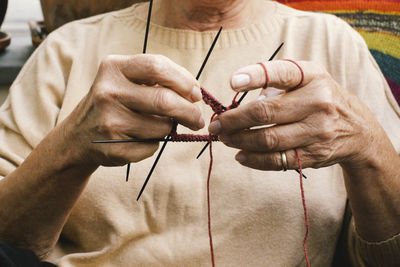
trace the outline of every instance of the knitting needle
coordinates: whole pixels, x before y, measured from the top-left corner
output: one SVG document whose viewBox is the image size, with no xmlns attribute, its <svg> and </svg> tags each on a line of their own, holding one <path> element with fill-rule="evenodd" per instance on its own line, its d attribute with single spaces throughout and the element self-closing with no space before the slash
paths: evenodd
<svg viewBox="0 0 400 267">
<path fill-rule="evenodd" d="M 152 174 L 162 154 L 165 149 L 166 146 L 168 142 L 168 140 L 167 140 L 165 141 L 164 141 L 163 145 L 159 153 L 158 154 L 156 159 L 152 166 L 152 167 L 138 195 L 137 200 L 137 202 L 140 198 L 149 181 Z M 170 134 L 167 138 L 168 139 L 170 138 Z"/>
<path fill-rule="evenodd" d="M 159 139 L 127 139 L 109 140 L 100 140 L 92 141 L 92 143 L 97 144 L 108 144 L 127 143 L 153 143 L 167 141 L 169 140 L 165 138 L 161 138 Z"/>
<path fill-rule="evenodd" d="M 276 49 L 272 56 L 270 57 L 268 61 L 269 61 L 273 60 L 280 50 L 284 44 L 284 42 L 282 42 L 280 46 Z M 199 158 L 207 148 L 208 147 L 210 143 L 208 142 L 203 148 L 200 152 L 196 158 L 196 159 L 200 159 Z M 241 97 L 239 101 L 238 100 L 238 104 L 240 104 L 246 96 L 248 93 L 249 92 L 245 92 Z"/>
<path fill-rule="evenodd" d="M 127 139 L 109 140 L 98 140 L 92 141 L 92 143 L 97 144 L 109 144 L 128 143 L 154 143 L 167 141 L 171 141 L 173 139 L 161 138 L 159 139 Z M 197 142 L 210 142 L 207 140 L 203 140 L 205 141 L 199 140 L 194 141 Z M 175 142 L 188 142 L 184 140 L 175 140 L 177 141 L 172 141 Z"/>
<path fill-rule="evenodd" d="M 100 140 L 92 141 L 92 143 L 99 144 L 121 143 L 145 143 L 169 141 L 169 139 L 167 138 L 162 138 L 158 139 L 132 139 L 112 140 Z M 206 57 L 202 64 L 202 65 L 197 75 L 196 79 L 199 79 L 203 70 L 204 70 L 206 64 L 211 54 L 211 53 L 215 46 L 216 42 L 217 41 L 222 30 L 222 26 L 218 32 L 212 44 L 211 48 L 210 48 Z"/>
<path fill-rule="evenodd" d="M 144 184 L 141 189 L 137 198 L 137 202 L 139 200 L 144 190 L 147 185 L 152 174 L 164 150 L 168 142 L 171 137 L 172 136 L 168 135 L 158 155 L 146 179 Z M 220 27 L 220 28 L 217 34 L 214 39 L 212 44 L 202 65 L 196 77 L 197 81 L 199 79 L 214 48 L 217 42 L 222 31 L 223 27 Z"/>
<path fill-rule="evenodd" d="M 282 42 L 278 48 L 275 51 L 271 57 L 270 57 L 268 61 L 270 61 L 274 59 L 275 57 L 279 52 L 283 46 L 284 44 L 284 42 Z M 209 145 L 210 143 L 208 142 L 203 148 L 198 155 L 196 159 L 197 159 L 202 155 Z M 241 97 L 238 102 L 239 105 L 247 95 L 248 93 L 248 91 L 241 96 Z M 306 180 L 307 178 L 303 173 L 302 175 Z M 298 170 L 295 171 L 298 172 L 300 175 L 300 171 Z"/>
<path fill-rule="evenodd" d="M 146 54 L 148 38 L 150 26 L 151 17 L 153 4 L 153 0 L 150 0 L 148 13 L 146 29 L 144 42 L 143 49 L 143 54 Z M 126 178 L 126 182 L 128 182 L 129 178 L 130 171 L 131 165 L 131 163 L 128 163 L 127 167 Z"/>
<path fill-rule="evenodd" d="M 146 54 L 148 38 L 150 25 L 152 10 L 153 4 L 153 0 L 150 0 L 148 13 L 146 29 L 145 36 L 144 44 L 143 49 L 143 54 Z"/>
<path fill-rule="evenodd" d="M 212 52 L 218 40 L 220 35 L 223 28 L 224 27 L 220 27 L 220 28 L 217 34 L 214 39 L 212 44 L 202 65 L 196 77 L 197 81 L 199 79 L 205 67 Z"/>
<path fill-rule="evenodd" d="M 278 53 L 283 46 L 284 44 L 284 42 L 282 42 L 280 46 L 276 49 L 272 56 L 270 57 L 268 61 L 272 61 Z M 248 93 L 248 91 L 244 93 L 241 97 L 238 102 L 239 105 L 247 95 Z"/>
</svg>

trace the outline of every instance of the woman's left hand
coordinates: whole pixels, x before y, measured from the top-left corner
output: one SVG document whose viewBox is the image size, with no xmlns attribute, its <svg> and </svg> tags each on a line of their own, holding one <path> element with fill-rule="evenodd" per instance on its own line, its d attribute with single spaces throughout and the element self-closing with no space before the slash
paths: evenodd
<svg viewBox="0 0 400 267">
<path fill-rule="evenodd" d="M 283 170 L 281 152 L 285 152 L 287 157 L 288 169 L 295 169 L 299 168 L 295 150 L 297 148 L 304 167 L 320 168 L 338 163 L 351 168 L 362 168 L 367 164 L 372 151 L 388 138 L 381 127 L 367 107 L 353 94 L 339 85 L 321 65 L 309 62 L 272 61 L 264 64 L 267 71 L 267 76 L 261 64 L 249 66 L 239 70 L 232 76 L 231 85 L 235 91 L 246 91 L 262 88 L 268 79 L 268 86 L 256 100 L 224 113 L 217 117 L 209 127 L 209 131 L 220 136 L 220 140 L 228 146 L 242 150 L 235 157 L 242 164 L 252 168 L 264 170 Z"/>
</svg>

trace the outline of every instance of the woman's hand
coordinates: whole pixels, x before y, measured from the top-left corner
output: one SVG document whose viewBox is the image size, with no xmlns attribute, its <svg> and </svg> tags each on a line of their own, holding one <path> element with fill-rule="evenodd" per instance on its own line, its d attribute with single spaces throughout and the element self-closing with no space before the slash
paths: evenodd
<svg viewBox="0 0 400 267">
<path fill-rule="evenodd" d="M 380 241 L 385 240 L 399 233 L 400 203 L 399 191 L 400 187 L 400 159 L 389 139 L 370 111 L 358 98 L 335 82 L 323 67 L 309 62 L 301 62 L 295 63 L 287 61 L 275 61 L 265 63 L 269 79 L 268 86 L 257 100 L 221 114 L 209 127 L 210 132 L 219 135 L 221 140 L 227 145 L 241 150 L 235 158 L 242 164 L 252 168 L 264 170 L 283 170 L 283 162 L 280 152 L 284 151 L 287 156 L 288 169 L 295 169 L 299 168 L 295 150 L 297 148 L 304 167 L 318 168 L 340 163 L 344 170 L 345 184 L 357 231 L 367 241 Z M 264 86 L 266 82 L 266 75 L 261 65 L 253 65 L 241 69 L 235 73 L 232 79 L 232 88 L 237 91 L 253 90 Z"/>
<path fill-rule="evenodd" d="M 264 170 L 282 170 L 282 161 L 280 152 L 286 152 L 289 169 L 298 169 L 298 165 L 295 150 L 298 149 L 304 167 L 320 168 L 338 163 L 355 168 L 365 166 L 373 153 L 374 149 L 380 144 L 380 139 L 387 140 L 385 134 L 371 112 L 358 98 L 335 82 L 325 69 L 320 65 L 309 62 L 300 62 L 296 63 L 288 61 L 273 61 L 264 64 L 267 70 L 269 80 L 267 89 L 263 90 L 261 95 L 258 99 L 236 109 L 223 113 L 208 127 L 211 133 L 219 135 L 222 142 L 231 147 L 241 149 L 236 158 L 241 164 L 249 167 Z M 262 88 L 266 82 L 266 75 L 261 65 L 257 64 L 240 69 L 233 76 L 231 84 L 233 89 L 237 91 L 244 91 Z"/>
<path fill-rule="evenodd" d="M 114 166 L 139 161 L 153 154 L 159 145 L 155 143 L 117 144 L 92 144 L 93 140 L 137 138 L 160 138 L 170 133 L 173 119 L 196 131 L 204 126 L 200 111 L 193 103 L 201 99 L 201 92 L 195 79 L 188 71 L 162 56 L 145 55 L 135 56 L 111 56 L 104 60 L 100 67 L 94 83 L 89 92 L 69 116 L 49 133 L 16 170 L 0 180 L 0 202 L 3 206 L 0 215 L 0 239 L 23 248 L 31 249 L 38 255 L 44 255 L 54 246 L 73 207 L 86 186 L 91 175 L 99 165 Z M 30 201 L 24 201 L 28 195 Z"/>
<path fill-rule="evenodd" d="M 90 91 L 66 121 L 65 126 L 66 138 L 74 143 L 75 157 L 79 160 L 87 161 L 91 164 L 109 166 L 123 165 L 129 162 L 137 162 L 150 156 L 158 149 L 158 143 L 102 144 L 92 144 L 92 140 L 125 139 L 137 138 L 141 139 L 162 138 L 170 133 L 174 119 L 181 124 L 193 130 L 198 130 L 205 126 L 200 111 L 193 103 L 200 100 L 202 96 L 196 79 L 185 69 L 174 63 L 166 57 L 153 55 L 138 55 L 134 56 L 109 56 L 101 65 L 96 79 Z"/>
</svg>

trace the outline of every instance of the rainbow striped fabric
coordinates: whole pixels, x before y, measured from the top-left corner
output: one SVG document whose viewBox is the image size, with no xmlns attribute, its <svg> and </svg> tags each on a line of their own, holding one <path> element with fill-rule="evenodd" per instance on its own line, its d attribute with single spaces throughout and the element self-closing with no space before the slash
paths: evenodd
<svg viewBox="0 0 400 267">
<path fill-rule="evenodd" d="M 398 103 L 400 104 L 400 0 L 328 0 L 279 0 L 279 2 L 300 10 L 315 11 L 333 14 L 345 20 L 363 36 L 372 54 L 375 58 L 386 78 Z"/>
</svg>

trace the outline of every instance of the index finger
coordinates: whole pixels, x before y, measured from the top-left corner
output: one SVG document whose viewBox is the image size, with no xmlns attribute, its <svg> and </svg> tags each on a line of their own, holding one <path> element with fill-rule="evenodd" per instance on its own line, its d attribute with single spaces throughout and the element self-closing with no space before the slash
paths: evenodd
<svg viewBox="0 0 400 267">
<path fill-rule="evenodd" d="M 276 60 L 252 65 L 241 68 L 232 75 L 231 84 L 232 89 L 239 92 L 252 90 L 261 88 L 265 86 L 279 88 L 277 89 L 292 90 L 300 85 L 302 86 L 306 85 L 312 81 L 316 74 L 320 74 L 323 68 L 318 65 L 302 61 L 297 62 L 288 60 Z"/>
<path fill-rule="evenodd" d="M 136 83 L 152 85 L 157 84 L 170 89 L 174 91 L 191 102 L 196 102 L 202 99 L 202 95 L 200 89 L 200 85 L 191 73 L 168 58 L 160 55 L 150 55 L 119 56 L 109 56 L 107 59 L 112 65 L 117 66 L 119 70 L 125 78 Z"/>
<path fill-rule="evenodd" d="M 293 91 L 292 93 L 270 98 L 262 97 L 256 100 L 240 106 L 239 107 L 225 112 L 220 115 L 210 124 L 209 129 L 210 133 L 220 135 L 228 135 L 241 130 L 259 126 L 278 124 L 286 124 L 300 121 L 317 110 L 319 106 L 313 104 L 313 98 L 304 98 L 301 91 Z M 299 102 L 299 98 L 305 99 Z"/>
</svg>

